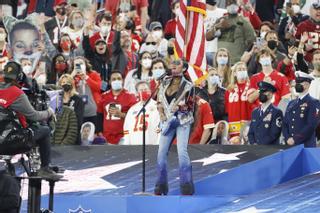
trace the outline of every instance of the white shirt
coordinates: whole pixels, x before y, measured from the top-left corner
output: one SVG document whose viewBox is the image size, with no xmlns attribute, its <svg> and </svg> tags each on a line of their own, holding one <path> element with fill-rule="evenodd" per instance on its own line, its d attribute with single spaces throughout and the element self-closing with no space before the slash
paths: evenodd
<svg viewBox="0 0 320 213">
<path fill-rule="evenodd" d="M 129 109 L 126 116 L 123 129 L 124 129 L 124 141 L 123 145 L 143 145 L 143 117 L 142 112 L 137 118 L 137 115 L 141 109 L 143 104 L 142 102 L 138 102 Z M 158 126 L 160 122 L 160 116 L 157 110 L 156 102 L 152 98 L 146 107 L 146 144 L 151 145 L 159 145 L 159 139 L 160 133 L 158 133 Z"/>
<path fill-rule="evenodd" d="M 207 15 L 204 21 L 204 29 L 206 33 L 215 23 L 216 23 L 217 19 L 221 18 L 226 12 L 227 14 L 227 10 L 219 8 L 214 9 L 216 10 L 207 10 Z M 218 38 L 216 38 L 211 41 L 206 41 L 206 47 L 205 45 L 206 52 L 217 52 L 218 42 Z"/>
</svg>

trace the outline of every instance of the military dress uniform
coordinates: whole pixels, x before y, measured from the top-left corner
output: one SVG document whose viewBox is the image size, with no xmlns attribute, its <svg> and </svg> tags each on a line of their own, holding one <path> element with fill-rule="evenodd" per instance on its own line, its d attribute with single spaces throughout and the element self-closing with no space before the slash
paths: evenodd
<svg viewBox="0 0 320 213">
<path fill-rule="evenodd" d="M 261 106 L 256 108 L 252 113 L 252 118 L 248 135 L 249 143 L 252 144 L 268 145 L 273 144 L 279 144 L 279 138 L 281 133 L 282 127 L 282 123 L 283 115 L 281 110 L 271 103 L 264 111 Z M 259 82 L 259 90 L 263 92 L 264 91 L 270 91 L 274 93 L 276 89 L 273 85 L 266 82 Z"/>
<path fill-rule="evenodd" d="M 307 93 L 305 96 L 297 98 L 297 99 L 290 101 L 287 107 L 284 118 L 283 123 L 283 135 L 286 142 L 291 136 L 296 144 L 294 145 L 304 144 L 305 147 L 316 147 L 316 133 L 315 131 L 318 124 L 319 118 L 319 101 L 313 98 Z M 306 78 L 310 80 L 309 83 L 313 78 L 306 73 L 299 74 L 300 72 L 296 72 L 296 76 L 298 74 L 296 81 L 300 79 L 300 80 Z"/>
</svg>

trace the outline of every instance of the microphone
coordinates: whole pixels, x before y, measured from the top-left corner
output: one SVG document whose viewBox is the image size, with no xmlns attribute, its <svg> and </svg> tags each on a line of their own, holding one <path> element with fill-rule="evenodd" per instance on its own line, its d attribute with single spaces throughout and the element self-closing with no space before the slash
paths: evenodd
<svg viewBox="0 0 320 213">
<path fill-rule="evenodd" d="M 156 79 L 156 80 L 160 81 L 164 79 L 167 75 L 166 71 L 165 74 L 164 72 L 161 76 Z"/>
</svg>

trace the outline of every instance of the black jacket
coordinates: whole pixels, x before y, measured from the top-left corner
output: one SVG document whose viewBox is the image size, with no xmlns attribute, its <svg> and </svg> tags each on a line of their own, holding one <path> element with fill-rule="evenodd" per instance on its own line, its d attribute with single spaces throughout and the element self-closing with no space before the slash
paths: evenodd
<svg viewBox="0 0 320 213">
<path fill-rule="evenodd" d="M 21 199 L 20 198 L 20 186 L 16 180 L 11 176 L 9 175 L 4 171 L 0 171 L 0 213 L 17 213 L 20 203 Z"/>
</svg>

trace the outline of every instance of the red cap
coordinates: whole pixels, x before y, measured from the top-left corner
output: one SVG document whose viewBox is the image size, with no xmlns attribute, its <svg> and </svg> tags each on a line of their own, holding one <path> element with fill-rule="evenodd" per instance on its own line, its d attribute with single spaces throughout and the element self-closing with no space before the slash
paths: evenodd
<svg viewBox="0 0 320 213">
<path fill-rule="evenodd" d="M 67 1 L 65 0 L 55 0 L 54 5 L 54 6 L 58 6 L 63 4 L 67 4 Z"/>
</svg>

